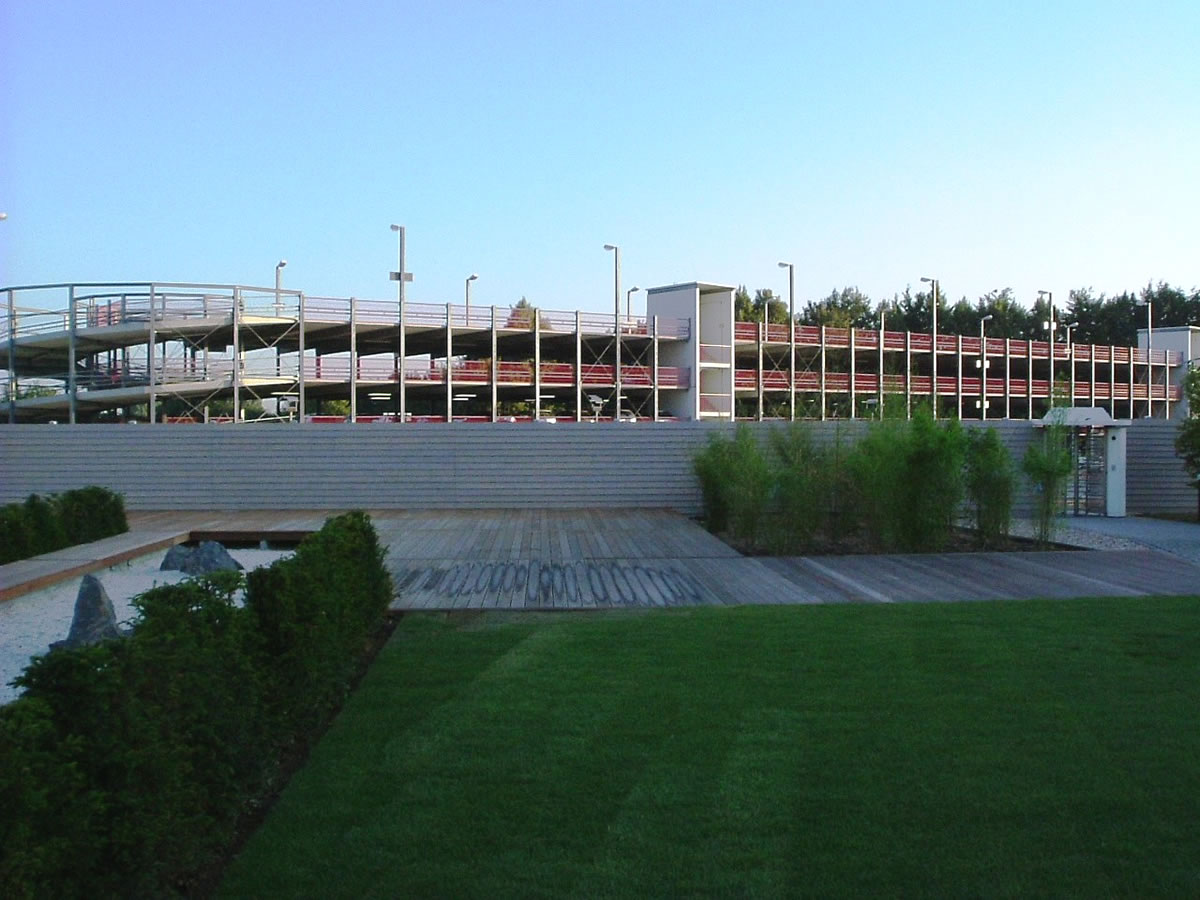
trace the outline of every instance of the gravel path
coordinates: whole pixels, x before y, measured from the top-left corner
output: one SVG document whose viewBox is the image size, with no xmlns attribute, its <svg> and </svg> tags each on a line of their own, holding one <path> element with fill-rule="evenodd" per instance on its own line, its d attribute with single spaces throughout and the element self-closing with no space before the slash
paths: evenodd
<svg viewBox="0 0 1200 900">
<path fill-rule="evenodd" d="M 0 705 L 17 697 L 18 691 L 9 684 L 25 668 L 32 656 L 46 653 L 50 643 L 66 637 L 73 617 L 75 601 L 82 578 L 78 577 L 0 603 Z M 94 573 L 100 580 L 113 603 L 118 623 L 128 623 L 136 613 L 130 603 L 131 598 L 158 585 L 178 583 L 187 577 L 182 572 L 158 570 L 166 551 L 155 552 Z M 288 553 L 276 550 L 230 549 L 230 554 L 248 570 L 270 564 Z"/>
</svg>

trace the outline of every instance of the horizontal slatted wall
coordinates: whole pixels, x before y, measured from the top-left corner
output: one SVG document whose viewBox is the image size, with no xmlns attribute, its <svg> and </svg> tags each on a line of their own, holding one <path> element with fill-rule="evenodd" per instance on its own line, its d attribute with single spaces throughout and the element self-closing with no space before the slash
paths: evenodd
<svg viewBox="0 0 1200 900">
<path fill-rule="evenodd" d="M 51 493 L 89 484 L 100 484 L 122 493 L 131 509 L 507 508 L 533 506 L 552 508 L 627 507 L 672 508 L 693 516 L 700 511 L 700 494 L 692 470 L 692 456 L 712 432 L 730 432 L 730 426 L 689 423 L 581 425 L 331 425 L 309 426 L 255 425 L 237 426 L 17 425 L 0 427 L 0 502 L 19 500 L 31 493 Z M 1137 420 L 1129 436 L 1129 512 L 1195 509 L 1195 497 L 1172 449 L 1175 422 Z M 807 422 L 816 446 L 852 445 L 867 422 Z M 1016 470 L 1035 431 L 1026 421 L 990 421 L 1012 454 Z M 1032 493 L 1021 475 L 1013 515 L 1029 515 Z M 779 425 L 765 423 L 751 426 L 763 433 Z"/>
<path fill-rule="evenodd" d="M 709 428 L 696 422 L 628 425 L 419 425 L 223 426 L 21 425 L 0 427 L 0 502 L 18 501 L 32 492 L 49 493 L 95 483 L 122 493 L 131 509 L 482 508 L 537 506 L 567 508 L 611 506 L 677 509 L 692 515 L 700 510 L 699 491 L 691 470 L 692 452 L 704 443 Z"/>
<path fill-rule="evenodd" d="M 1197 506 L 1196 490 L 1174 449 L 1174 442 L 1178 429 L 1178 421 L 1158 419 L 1135 419 L 1127 437 L 1127 510 L 1130 514 L 1167 513 L 1195 513 Z"/>
</svg>

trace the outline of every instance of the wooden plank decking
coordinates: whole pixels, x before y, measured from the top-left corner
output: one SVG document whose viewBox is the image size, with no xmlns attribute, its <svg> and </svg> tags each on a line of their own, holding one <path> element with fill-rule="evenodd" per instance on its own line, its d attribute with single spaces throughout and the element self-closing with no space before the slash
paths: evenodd
<svg viewBox="0 0 1200 900">
<path fill-rule="evenodd" d="M 681 514 L 650 510 L 564 510 L 524 509 L 472 511 L 370 511 L 398 591 L 392 609 L 574 609 L 719 604 L 888 602 L 1200 593 L 1200 568 L 1176 556 L 1152 550 L 780 558 L 744 558 Z M 239 512 L 132 512 L 130 533 L 0 567 L 0 600 L 201 535 L 295 535 L 316 530 L 336 510 Z"/>
</svg>

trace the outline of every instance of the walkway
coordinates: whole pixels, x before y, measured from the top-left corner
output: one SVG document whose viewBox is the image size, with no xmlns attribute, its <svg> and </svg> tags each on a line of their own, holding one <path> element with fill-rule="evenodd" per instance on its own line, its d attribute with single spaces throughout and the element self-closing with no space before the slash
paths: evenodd
<svg viewBox="0 0 1200 900">
<path fill-rule="evenodd" d="M 990 600 L 1009 598 L 1200 594 L 1199 526 L 1134 520 L 1094 520 L 1095 526 L 1140 529 L 1164 549 L 877 556 L 744 558 L 688 518 L 666 511 L 566 511 L 525 509 L 482 511 L 371 511 L 398 590 L 392 609 L 514 608 L 563 609 L 653 606 Z M 131 533 L 0 568 L 0 600 L 194 537 L 253 536 L 292 537 L 318 528 L 331 511 L 283 511 L 242 513 L 131 513 Z"/>
<path fill-rule="evenodd" d="M 1200 565 L 1200 524 L 1193 522 L 1180 522 L 1161 519 L 1138 517 L 1114 518 L 1088 517 L 1077 517 L 1069 520 L 1074 528 L 1138 543 L 1145 547 L 1159 550 Z"/>
</svg>

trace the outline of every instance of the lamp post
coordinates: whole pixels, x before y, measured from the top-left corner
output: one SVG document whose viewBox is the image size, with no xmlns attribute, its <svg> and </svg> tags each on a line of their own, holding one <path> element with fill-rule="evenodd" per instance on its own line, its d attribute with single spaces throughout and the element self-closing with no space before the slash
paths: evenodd
<svg viewBox="0 0 1200 900">
<path fill-rule="evenodd" d="M 1152 416 L 1152 388 L 1153 384 L 1152 349 L 1153 332 L 1152 327 L 1152 300 L 1147 297 L 1136 301 L 1136 306 L 1146 306 L 1147 312 L 1147 417 Z"/>
<path fill-rule="evenodd" d="M 777 266 L 788 269 L 789 318 L 789 421 L 795 421 L 795 320 L 794 271 L 794 265 L 790 263 L 781 261 Z"/>
<path fill-rule="evenodd" d="M 989 364 L 986 355 L 985 323 L 993 319 L 994 314 L 988 314 L 980 317 L 980 354 L 979 358 L 980 380 L 980 406 L 981 418 L 986 419 L 988 403 L 987 396 L 987 371 Z"/>
<path fill-rule="evenodd" d="M 939 292 L 939 283 L 937 278 L 921 277 L 921 282 L 931 284 L 932 304 L 932 325 L 931 368 L 932 372 L 931 385 L 932 409 L 933 418 L 938 418 L 938 396 L 937 373 L 938 368 L 937 351 L 937 323 Z"/>
<path fill-rule="evenodd" d="M 276 317 L 282 316 L 282 307 L 280 294 L 282 283 L 282 270 L 287 264 L 287 260 L 280 260 L 275 267 L 275 300 L 274 304 Z"/>
<path fill-rule="evenodd" d="M 631 305 L 631 295 L 641 289 L 635 286 L 626 291 L 627 307 L 626 305 L 627 315 L 627 320 L 632 320 Z"/>
<path fill-rule="evenodd" d="M 884 404 L 884 385 L 886 318 L 886 306 L 882 301 L 879 308 L 880 322 L 878 340 L 879 362 L 878 368 L 877 401 L 878 416 L 882 421 Z"/>
<path fill-rule="evenodd" d="M 1038 299 L 1047 298 L 1048 308 L 1048 319 L 1043 321 L 1043 325 L 1049 336 L 1049 372 L 1048 395 L 1048 406 L 1053 408 L 1054 382 L 1054 355 L 1055 343 L 1054 338 L 1057 325 L 1055 319 L 1055 313 L 1053 301 L 1053 295 L 1051 291 L 1038 290 Z M 1032 379 L 1032 370 L 1029 375 Z M 1032 358 L 1030 361 L 1032 369 Z"/>
<path fill-rule="evenodd" d="M 405 227 L 397 224 L 393 224 L 389 227 L 398 236 L 398 269 L 390 274 L 391 279 L 397 281 L 398 323 L 398 333 L 396 349 L 396 368 L 397 376 L 396 399 L 397 421 L 403 424 L 406 418 L 406 394 L 404 388 L 405 328 L 405 283 L 412 281 L 412 274 L 405 271 Z"/>
<path fill-rule="evenodd" d="M 470 328 L 470 307 L 471 283 L 478 279 L 478 274 L 472 274 L 465 279 L 465 310 L 466 326 Z"/>
<path fill-rule="evenodd" d="M 619 298 L 621 290 L 620 285 L 620 248 L 614 245 L 604 244 L 604 250 L 614 252 L 614 332 L 615 354 L 615 413 L 614 422 L 619 423 L 621 419 L 621 393 L 622 389 L 621 376 L 621 331 Z"/>
</svg>

